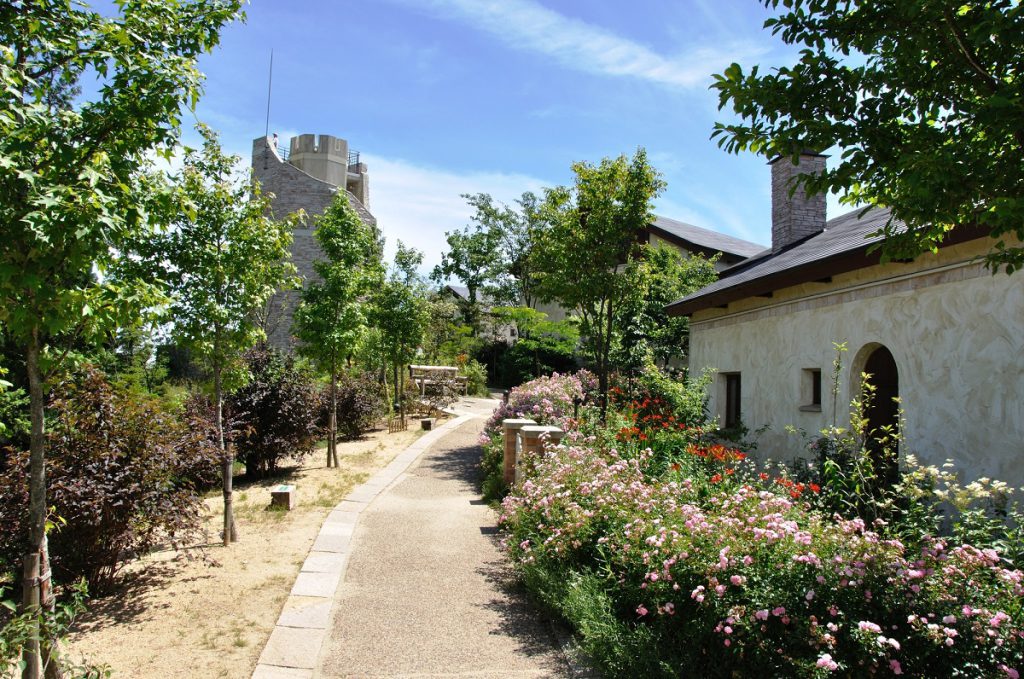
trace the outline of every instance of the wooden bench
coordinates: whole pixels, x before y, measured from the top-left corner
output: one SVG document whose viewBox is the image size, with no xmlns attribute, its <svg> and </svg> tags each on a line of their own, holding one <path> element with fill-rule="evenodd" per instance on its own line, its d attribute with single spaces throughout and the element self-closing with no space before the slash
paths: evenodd
<svg viewBox="0 0 1024 679">
<path fill-rule="evenodd" d="M 409 365 L 409 379 L 416 384 L 421 396 L 425 396 L 428 388 L 434 385 L 455 383 L 462 394 L 468 394 L 468 378 L 458 375 L 458 368 L 451 366 Z"/>
</svg>

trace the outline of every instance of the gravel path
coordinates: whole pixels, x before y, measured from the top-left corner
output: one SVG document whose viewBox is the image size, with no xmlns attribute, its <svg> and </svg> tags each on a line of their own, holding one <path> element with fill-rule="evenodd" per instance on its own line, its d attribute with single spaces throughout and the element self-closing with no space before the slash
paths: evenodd
<svg viewBox="0 0 1024 679">
<path fill-rule="evenodd" d="M 476 442 L 484 419 L 473 419 L 447 435 L 423 455 L 400 480 L 363 511 L 355 531 L 345 578 L 336 591 L 332 618 L 315 676 L 322 677 L 555 677 L 572 675 L 549 627 L 515 587 L 495 534 L 496 515 L 480 499 L 476 491 L 480 450 Z M 461 410 L 483 412 L 495 402 L 466 402 Z"/>
</svg>

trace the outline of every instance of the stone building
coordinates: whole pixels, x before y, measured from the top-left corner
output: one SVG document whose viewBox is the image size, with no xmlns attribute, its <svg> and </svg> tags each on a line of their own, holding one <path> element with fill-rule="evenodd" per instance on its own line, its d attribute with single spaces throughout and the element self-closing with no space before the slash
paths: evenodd
<svg viewBox="0 0 1024 679">
<path fill-rule="evenodd" d="M 690 316 L 690 367 L 718 370 L 710 395 L 710 410 L 725 426 L 741 422 L 752 431 L 767 425 L 770 429 L 759 437 L 758 453 L 780 459 L 802 451 L 800 438 L 784 432 L 787 424 L 815 433 L 834 422 L 847 425 L 850 401 L 860 392 L 862 372 L 871 373 L 878 392 L 868 416 L 873 428 L 892 422 L 898 412 L 891 399 L 898 397 L 905 414 L 905 442 L 899 455 L 913 454 L 928 464 L 940 465 L 951 457 L 968 478 L 993 477 L 1018 486 L 1024 484 L 1024 294 L 1024 274 L 992 274 L 980 259 L 994 244 L 987 234 L 961 226 L 951 232 L 937 253 L 926 253 L 912 260 L 881 263 L 876 232 L 890 219 L 887 210 L 857 211 L 826 221 L 825 196 L 789 195 L 790 179 L 796 171 L 816 171 L 825 166 L 823 156 L 805 155 L 798 169 L 786 158 L 772 164 L 772 247 L 722 272 L 718 281 L 669 306 L 669 313 Z M 836 406 L 830 394 L 834 341 L 847 343 Z"/>
<path fill-rule="evenodd" d="M 376 220 L 369 211 L 369 179 L 366 165 L 360 162 L 359 154 L 351 151 L 346 140 L 327 135 L 302 134 L 291 139 L 287 148 L 279 146 L 276 134 L 272 137 L 261 137 L 254 140 L 252 150 L 252 169 L 264 192 L 273 194 L 272 210 L 274 217 L 281 218 L 302 208 L 307 216 L 306 223 L 295 229 L 291 251 L 292 259 L 303 282 L 316 278 L 312 263 L 320 257 L 320 249 L 313 236 L 316 219 L 332 201 L 339 190 L 346 191 L 349 201 L 365 223 L 376 227 Z M 289 290 L 277 293 L 269 304 L 266 316 L 266 331 L 271 345 L 286 350 L 292 349 L 295 341 L 291 333 L 292 318 L 299 299 L 299 291 Z"/>
</svg>

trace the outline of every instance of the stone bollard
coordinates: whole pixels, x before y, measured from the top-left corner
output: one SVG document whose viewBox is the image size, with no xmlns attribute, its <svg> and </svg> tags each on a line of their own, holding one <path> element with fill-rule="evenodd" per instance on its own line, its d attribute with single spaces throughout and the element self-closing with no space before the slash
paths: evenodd
<svg viewBox="0 0 1024 679">
<path fill-rule="evenodd" d="M 281 484 L 271 489 L 271 507 L 287 510 L 291 510 L 295 504 L 295 485 Z"/>
<path fill-rule="evenodd" d="M 503 467 L 503 477 L 504 481 L 507 485 L 511 485 L 515 478 L 515 471 L 517 444 L 519 439 L 518 434 L 519 430 L 525 426 L 536 425 L 536 421 L 529 419 L 503 419 L 503 429 L 504 450 Z"/>
<path fill-rule="evenodd" d="M 521 472 L 521 459 L 531 453 L 536 457 L 540 457 L 543 452 L 544 440 L 549 441 L 557 445 L 565 434 L 559 427 L 530 425 L 520 428 L 519 434 L 522 439 L 521 454 L 516 456 L 514 478 L 517 483 Z"/>
</svg>

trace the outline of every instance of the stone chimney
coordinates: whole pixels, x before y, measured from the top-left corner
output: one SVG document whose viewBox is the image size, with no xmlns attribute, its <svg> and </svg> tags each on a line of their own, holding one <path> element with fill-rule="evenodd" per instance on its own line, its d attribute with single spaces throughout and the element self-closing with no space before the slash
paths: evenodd
<svg viewBox="0 0 1024 679">
<path fill-rule="evenodd" d="M 824 193 L 808 196 L 801 186 L 794 193 L 790 193 L 797 176 L 801 174 L 818 174 L 825 169 L 826 156 L 808 151 L 803 151 L 797 164 L 793 164 L 790 156 L 779 156 L 770 162 L 772 181 L 771 191 L 772 203 L 772 252 L 777 253 L 792 244 L 824 230 L 826 221 L 826 197 Z"/>
</svg>

